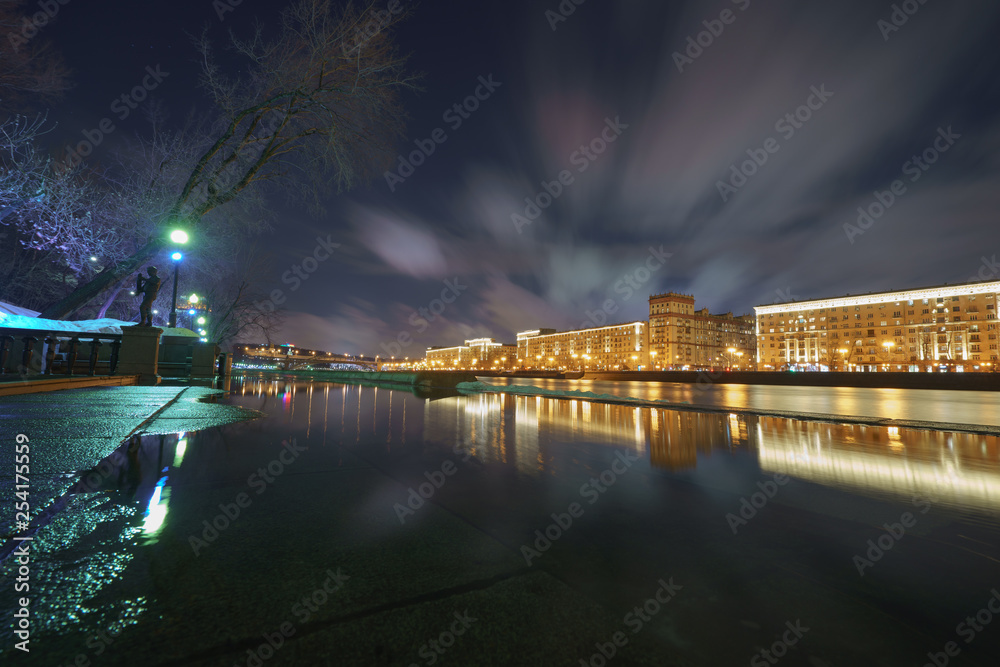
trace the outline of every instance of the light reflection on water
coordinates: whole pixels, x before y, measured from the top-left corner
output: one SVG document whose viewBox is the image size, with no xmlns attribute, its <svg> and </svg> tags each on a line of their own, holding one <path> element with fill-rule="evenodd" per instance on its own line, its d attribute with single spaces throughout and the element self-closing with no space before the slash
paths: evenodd
<svg viewBox="0 0 1000 667">
<path fill-rule="evenodd" d="M 648 400 L 747 410 L 794 412 L 821 415 L 843 415 L 891 419 L 1000 426 L 1000 403 L 995 392 L 843 387 L 777 386 L 703 383 L 699 384 L 538 379 L 534 378 L 484 378 L 489 384 L 533 386 L 550 391 L 582 391 Z"/>
<path fill-rule="evenodd" d="M 705 457 L 742 451 L 752 454 L 763 473 L 783 473 L 796 478 L 870 496 L 904 499 L 921 494 L 959 509 L 1000 512 L 1000 438 L 993 436 L 928 430 L 804 421 L 777 417 L 693 412 L 556 398 L 499 393 L 451 395 L 421 399 L 398 389 L 323 384 L 324 443 L 328 419 L 340 420 L 341 433 L 357 444 L 374 436 L 385 443 L 389 452 L 394 444 L 404 446 L 407 436 L 445 447 L 462 446 L 482 460 L 512 466 L 525 475 L 551 474 L 561 465 L 565 443 L 586 442 L 645 453 L 653 467 L 667 471 L 694 470 Z M 280 397 L 290 423 L 294 413 L 296 396 L 309 402 L 305 428 L 311 430 L 314 385 L 308 381 L 256 380 L 245 383 L 241 395 Z M 900 398 L 894 394 L 882 407 L 898 411 Z M 341 396 L 331 418 L 330 391 Z M 412 416 L 418 406 L 420 420 L 406 423 L 407 409 Z M 826 400 L 813 395 L 810 401 Z M 265 408 L 248 402 L 247 407 Z"/>
<path fill-rule="evenodd" d="M 218 510 L 217 498 L 205 500 L 217 484 L 236 483 L 221 496 L 226 501 L 245 485 L 247 472 L 272 459 L 282 438 L 299 437 L 309 447 L 302 474 L 375 460 L 380 469 L 418 477 L 459 446 L 471 452 L 482 465 L 478 472 L 468 465 L 434 500 L 516 548 L 564 498 L 557 482 L 564 482 L 573 499 L 579 484 L 618 449 L 633 452 L 645 461 L 607 501 L 594 508 L 569 538 L 584 553 L 598 553 L 624 565 L 607 580 L 608 599 L 635 597 L 627 573 L 647 571 L 665 561 L 706 590 L 728 590 L 732 579 L 748 590 L 745 600 L 735 593 L 731 621 L 762 608 L 761 599 L 781 598 L 757 569 L 783 553 L 782 567 L 808 567 L 806 575 L 843 587 L 842 569 L 850 571 L 850 557 L 874 532 L 866 532 L 875 502 L 858 503 L 836 513 L 841 493 L 908 503 L 919 494 L 976 517 L 991 545 L 1000 503 L 1000 442 L 993 436 L 687 411 L 499 393 L 464 395 L 416 395 L 400 388 L 351 386 L 271 377 L 234 379 L 230 402 L 266 412 L 267 418 L 220 429 L 142 437 L 134 451 L 124 448 L 109 457 L 111 471 L 97 490 L 81 494 L 75 511 L 60 515 L 40 547 L 61 554 L 53 563 L 73 562 L 75 567 L 38 573 L 40 607 L 47 609 L 42 634 L 89 633 L 158 621 L 161 592 L 132 582 L 145 582 L 156 552 L 190 539 L 171 523 L 195 526 Z M 763 475 L 779 473 L 810 484 L 789 485 L 751 531 L 731 536 L 724 517 Z M 940 542 L 959 544 L 958 538 L 934 532 L 934 542 L 907 538 L 906 547 L 923 556 Z M 796 581 L 786 599 L 797 602 L 803 589 L 825 605 L 828 589 Z M 678 624 L 699 625 L 713 608 L 705 606 L 677 616 Z M 810 554 L 830 551 L 832 544 L 845 552 L 836 564 L 812 563 Z M 264 527 L 274 519 L 263 502 L 243 519 Z M 938 530 L 948 520 L 936 512 L 921 522 L 921 530 Z M 65 652 L 69 657 L 82 650 L 80 637 L 71 640 Z M 267 497 L 267 504 L 296 489 L 285 481 L 281 491 Z M 590 574 L 604 569 L 582 561 L 568 561 Z M 968 561 L 955 557 L 955 571 L 969 573 Z M 866 612 L 867 604 L 857 604 L 843 618 Z M 223 544 L 234 544 L 237 533 L 227 533 Z M 520 501 L 489 502 L 489 495 Z M 940 613 L 966 609 L 964 601 Z M 964 537 L 969 522 L 954 524 Z M 599 549 L 621 542 L 621 551 Z M 797 513 L 811 502 L 819 509 Z M 716 650 L 708 638 L 698 646 Z M 956 552 L 969 553 L 963 542 Z"/>
</svg>

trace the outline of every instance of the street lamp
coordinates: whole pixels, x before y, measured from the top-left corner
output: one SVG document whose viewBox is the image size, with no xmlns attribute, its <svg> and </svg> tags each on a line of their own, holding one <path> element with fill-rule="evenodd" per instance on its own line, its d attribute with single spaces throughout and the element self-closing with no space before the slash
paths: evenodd
<svg viewBox="0 0 1000 667">
<path fill-rule="evenodd" d="M 183 258 L 182 252 L 175 252 L 170 256 L 174 263 L 174 277 L 173 284 L 172 307 L 169 317 L 169 326 L 172 328 L 176 328 L 177 324 L 177 315 L 176 311 L 178 282 L 179 276 L 179 265 Z"/>
<path fill-rule="evenodd" d="M 176 312 L 177 296 L 179 273 L 179 265 L 183 258 L 183 253 L 176 251 L 170 256 L 174 263 L 174 273 L 172 301 L 172 307 L 169 319 L 169 326 L 176 329 L 177 323 L 177 316 Z M 174 244 L 183 245 L 187 243 L 189 239 L 188 234 L 183 230 L 178 229 L 171 232 L 170 239 Z"/>
<path fill-rule="evenodd" d="M 848 366 L 848 361 L 849 357 L 847 356 L 850 350 L 846 348 L 841 348 L 837 350 L 844 358 L 843 366 Z M 842 368 L 842 370 L 846 370 L 846 368 Z"/>
<path fill-rule="evenodd" d="M 891 370 L 891 363 L 892 349 L 896 344 L 892 342 L 887 341 L 883 343 L 883 346 L 886 350 L 887 358 L 887 372 Z"/>
</svg>

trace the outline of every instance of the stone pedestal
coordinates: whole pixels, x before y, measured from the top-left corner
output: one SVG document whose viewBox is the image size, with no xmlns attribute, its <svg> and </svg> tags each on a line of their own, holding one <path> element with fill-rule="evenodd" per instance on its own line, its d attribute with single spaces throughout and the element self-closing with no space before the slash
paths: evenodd
<svg viewBox="0 0 1000 667">
<path fill-rule="evenodd" d="M 214 378 L 216 374 L 216 361 L 220 351 L 218 347 L 213 343 L 196 342 L 193 346 L 191 361 L 191 378 Z"/>
<path fill-rule="evenodd" d="M 119 363 L 117 370 L 117 375 L 140 375 L 139 384 L 148 386 L 159 384 L 161 379 L 158 373 L 158 361 L 160 338 L 163 330 L 155 327 L 128 326 L 122 328 L 123 339 Z"/>
</svg>

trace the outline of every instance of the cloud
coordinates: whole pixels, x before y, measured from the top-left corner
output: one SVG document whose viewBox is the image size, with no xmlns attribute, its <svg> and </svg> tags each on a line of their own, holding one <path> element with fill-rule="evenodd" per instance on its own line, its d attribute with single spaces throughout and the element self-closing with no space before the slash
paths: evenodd
<svg viewBox="0 0 1000 667">
<path fill-rule="evenodd" d="M 372 203 L 350 213 L 361 244 L 372 252 L 378 269 L 432 294 L 439 280 L 459 274 L 473 286 L 422 339 L 445 345 L 458 344 L 467 331 L 509 340 L 516 331 L 544 326 L 573 327 L 614 293 L 616 281 L 644 261 L 650 244 L 673 253 L 668 269 L 648 282 L 648 291 L 693 291 L 700 307 L 742 313 L 774 300 L 778 289 L 806 298 L 965 279 L 976 271 L 983 245 L 991 253 L 1000 250 L 993 220 L 997 205 L 1000 132 L 990 91 L 1000 59 L 991 47 L 1000 7 L 928 3 L 886 42 L 876 23 L 891 11 L 889 4 L 800 2 L 733 3 L 736 20 L 681 73 L 673 56 L 728 4 L 649 2 L 585 5 L 554 35 L 533 13 L 526 34 L 517 36 L 523 73 L 506 75 L 506 109 L 500 98 L 449 146 L 459 178 L 432 179 L 419 197 L 394 201 L 395 213 Z M 930 145 L 939 127 L 952 125 L 963 139 L 908 190 L 872 228 L 850 244 L 842 226 L 857 219 L 856 210 L 899 178 L 903 163 Z M 573 169 L 574 181 L 520 234 L 510 218 L 565 169 Z M 576 171 L 570 156 L 600 134 L 606 119 L 618 117 L 630 127 L 583 172 Z M 717 186 L 772 137 L 780 148 L 724 201 Z M 384 298 L 385 336 L 400 331 L 425 298 Z M 803 123 L 776 125 L 807 102 L 819 88 L 834 93 Z M 645 293 L 622 304 L 622 320 L 645 315 Z"/>
</svg>

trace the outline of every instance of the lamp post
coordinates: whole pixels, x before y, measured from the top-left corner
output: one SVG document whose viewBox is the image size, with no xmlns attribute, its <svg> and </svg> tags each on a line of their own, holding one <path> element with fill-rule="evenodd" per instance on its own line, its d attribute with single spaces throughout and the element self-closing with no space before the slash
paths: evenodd
<svg viewBox="0 0 1000 667">
<path fill-rule="evenodd" d="M 174 276 L 172 293 L 172 307 L 169 319 L 169 324 L 170 328 L 176 328 L 177 324 L 177 315 L 176 310 L 179 273 L 179 265 L 183 258 L 183 253 L 176 251 L 170 256 L 174 263 Z M 188 235 L 185 231 L 177 229 L 170 233 L 170 240 L 177 245 L 183 245 L 187 243 L 189 239 Z"/>
</svg>

